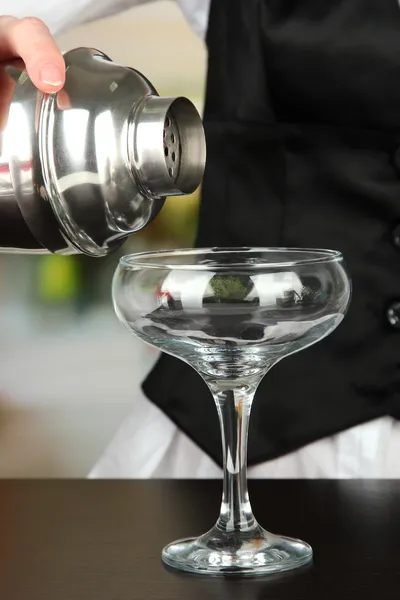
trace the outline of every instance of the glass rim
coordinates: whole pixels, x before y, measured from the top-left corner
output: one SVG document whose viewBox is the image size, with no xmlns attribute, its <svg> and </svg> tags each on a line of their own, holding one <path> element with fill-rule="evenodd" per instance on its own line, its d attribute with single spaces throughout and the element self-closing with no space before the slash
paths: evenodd
<svg viewBox="0 0 400 600">
<path fill-rule="evenodd" d="M 137 270 L 146 268 L 147 269 L 195 271 L 206 271 L 224 269 L 232 269 L 253 271 L 266 269 L 298 267 L 313 264 L 340 262 L 343 258 L 341 251 L 334 250 L 313 248 L 269 247 L 210 247 L 208 248 L 191 248 L 168 250 L 149 251 L 129 254 L 122 256 L 119 260 L 119 268 Z M 165 259 L 178 256 L 183 257 L 209 254 L 215 256 L 228 253 L 233 255 L 246 252 L 249 256 L 253 253 L 262 254 L 275 253 L 308 255 L 308 257 L 292 260 L 286 260 L 270 262 L 260 262 L 256 264 L 241 262 L 225 264 L 203 264 L 199 263 L 185 264 L 177 264 L 169 263 Z"/>
</svg>

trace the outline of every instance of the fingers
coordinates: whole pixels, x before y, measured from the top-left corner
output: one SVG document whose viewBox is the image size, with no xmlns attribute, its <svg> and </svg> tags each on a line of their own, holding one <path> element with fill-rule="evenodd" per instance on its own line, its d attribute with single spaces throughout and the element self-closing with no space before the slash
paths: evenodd
<svg viewBox="0 0 400 600">
<path fill-rule="evenodd" d="M 60 90 L 65 82 L 65 65 L 63 57 L 46 25 L 38 19 L 33 17 L 22 19 L 6 16 L 1 16 L 0 21 L 0 61 L 16 57 L 21 57 L 25 64 L 29 76 L 36 87 L 47 93 L 53 93 Z"/>
</svg>

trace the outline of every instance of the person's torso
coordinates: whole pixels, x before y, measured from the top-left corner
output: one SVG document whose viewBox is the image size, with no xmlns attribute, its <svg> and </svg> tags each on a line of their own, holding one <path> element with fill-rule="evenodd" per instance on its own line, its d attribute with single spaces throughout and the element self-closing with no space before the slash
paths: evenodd
<svg viewBox="0 0 400 600">
<path fill-rule="evenodd" d="M 285 360 L 272 369 L 259 388 L 253 410 L 249 452 L 250 464 L 280 455 L 325 436 L 384 415 L 400 415 L 400 333 L 392 314 L 400 295 L 400 251 L 395 238 L 400 217 L 400 21 L 398 0 L 325 0 L 213 0 L 208 33 L 209 68 L 204 119 L 207 137 L 208 159 L 203 187 L 198 246 L 271 246 L 326 247 L 342 250 L 352 277 L 354 293 L 350 311 L 340 328 L 322 343 Z M 159 394 L 154 374 L 145 384 L 145 392 L 213 457 L 220 458 L 216 419 L 213 423 L 212 406 L 204 386 L 188 368 L 170 358 L 163 358 L 155 372 L 165 382 Z M 195 390 L 187 400 L 186 389 Z"/>
</svg>

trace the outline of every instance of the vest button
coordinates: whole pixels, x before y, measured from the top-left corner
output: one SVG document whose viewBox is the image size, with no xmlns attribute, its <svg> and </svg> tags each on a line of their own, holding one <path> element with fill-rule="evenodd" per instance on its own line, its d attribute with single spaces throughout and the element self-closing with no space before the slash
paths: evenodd
<svg viewBox="0 0 400 600">
<path fill-rule="evenodd" d="M 393 155 L 393 163 L 396 169 L 400 170 L 400 147 L 398 148 L 397 148 Z"/>
<path fill-rule="evenodd" d="M 392 327 L 396 329 L 400 329 L 400 302 L 398 301 L 390 305 L 390 306 L 387 311 L 387 318 L 389 323 Z"/>
<path fill-rule="evenodd" d="M 400 224 L 396 226 L 392 233 L 392 239 L 393 243 L 396 247 L 400 249 Z"/>
</svg>

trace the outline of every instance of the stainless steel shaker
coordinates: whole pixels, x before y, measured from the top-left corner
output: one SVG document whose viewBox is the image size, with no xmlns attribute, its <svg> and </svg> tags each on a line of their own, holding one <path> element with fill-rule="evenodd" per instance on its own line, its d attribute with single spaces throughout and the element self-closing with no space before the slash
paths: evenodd
<svg viewBox="0 0 400 600">
<path fill-rule="evenodd" d="M 159 97 L 151 83 L 137 71 L 114 63 L 103 52 L 88 48 L 80 48 L 65 53 L 66 83 L 63 90 L 53 95 L 42 94 L 33 86 L 21 61 L 0 65 L 0 252 L 80 254 L 105 256 L 121 245 L 128 235 L 143 228 L 158 214 L 167 196 L 182 195 L 195 191 L 201 182 L 205 165 L 205 140 L 201 120 L 194 106 L 188 99 Z"/>
</svg>

